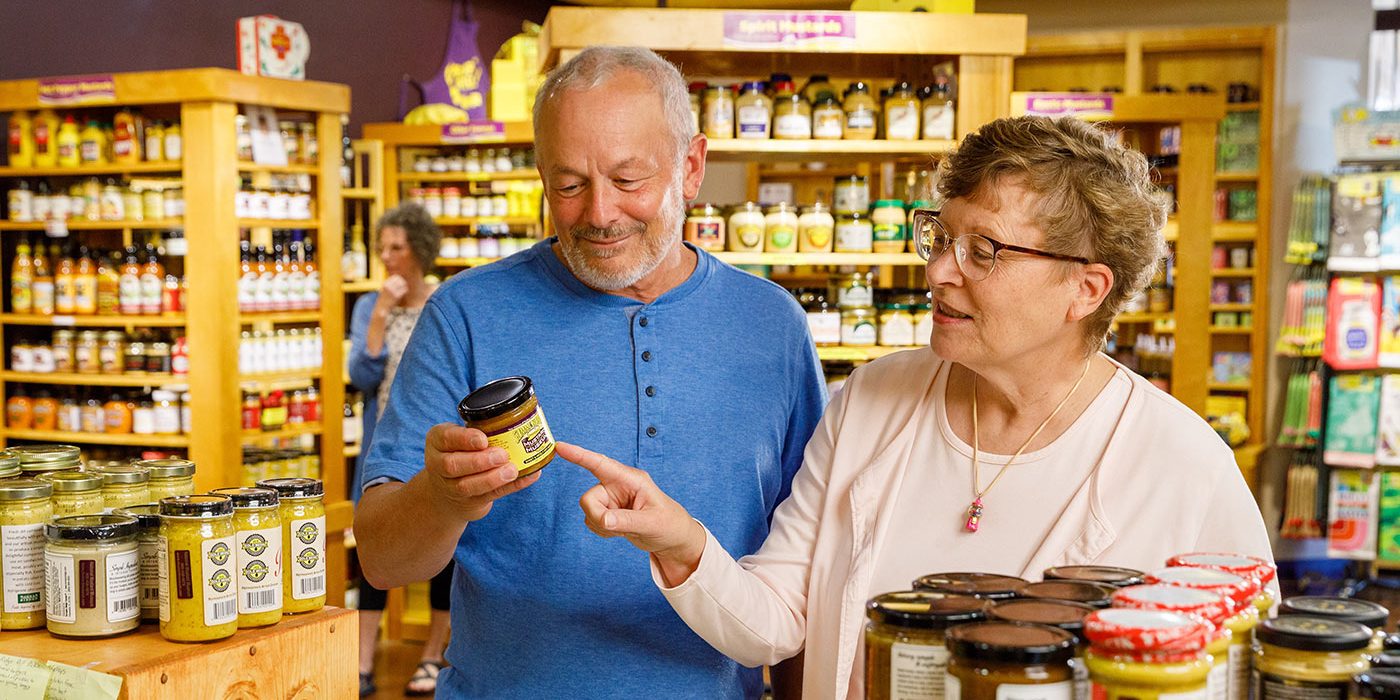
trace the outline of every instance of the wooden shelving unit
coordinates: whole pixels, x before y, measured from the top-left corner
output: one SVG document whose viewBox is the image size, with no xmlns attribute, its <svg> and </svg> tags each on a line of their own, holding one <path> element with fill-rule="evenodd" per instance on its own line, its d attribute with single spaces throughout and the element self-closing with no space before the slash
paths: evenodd
<svg viewBox="0 0 1400 700">
<path fill-rule="evenodd" d="M 868 266 L 891 265 L 922 267 L 926 262 L 915 253 L 764 253 L 720 252 L 715 254 L 716 258 L 734 265 L 781 265 L 804 266 L 840 266 L 845 265 Z"/>
<path fill-rule="evenodd" d="M 184 139 L 183 161 L 83 168 L 0 168 L 0 179 L 57 177 L 159 175 L 181 177 L 187 214 L 180 221 L 69 221 L 70 232 L 184 228 L 189 245 L 182 262 L 187 282 L 186 306 L 190 313 L 164 316 L 38 316 L 0 313 L 0 332 L 8 342 L 26 327 L 129 328 L 182 328 L 191 349 L 188 376 L 138 375 L 34 375 L 5 372 L 3 381 L 61 385 L 140 386 L 177 383 L 189 386 L 193 432 L 188 435 L 112 435 L 5 429 L 0 434 L 6 444 L 18 440 L 130 447 L 156 447 L 185 451 L 197 464 L 196 489 L 202 491 L 241 482 L 243 445 L 274 436 L 321 435 L 319 448 L 327 505 L 327 555 L 332 566 L 345 561 L 340 534 L 351 522 L 350 508 L 343 506 L 346 490 L 340 409 L 345 391 L 339 382 L 322 382 L 323 422 L 277 433 L 243 434 L 240 417 L 240 378 L 236 371 L 240 332 L 248 327 L 269 328 L 278 323 L 316 325 L 328 339 L 342 337 L 344 326 L 339 253 L 341 224 L 339 168 L 340 117 L 349 111 L 349 88 L 329 83 L 260 78 L 223 68 L 113 74 L 114 97 L 100 104 L 46 105 L 39 101 L 39 79 L 0 81 L 0 112 L 32 111 L 51 106 L 65 112 L 106 114 L 123 105 L 178 118 Z M 306 229 L 316 246 L 322 289 L 321 310 L 283 314 L 240 315 L 237 306 L 239 240 L 245 228 L 257 243 L 268 240 L 272 229 Z M 248 104 L 303 116 L 314 124 L 321 147 L 318 163 L 269 166 L 237 161 L 234 117 Z M 310 177 L 316 209 L 313 221 L 237 219 L 233 206 L 242 175 L 266 179 L 279 173 Z M 342 367 L 342 345 L 336 341 L 323 343 L 323 367 Z M 332 574 L 327 585 L 331 603 L 343 600 L 345 576 Z M 18 225 L 13 230 L 36 231 L 43 225 Z M 317 372 L 302 373 L 300 381 L 315 381 Z M 13 243 L 6 242 L 5 255 L 13 256 Z"/>
<path fill-rule="evenodd" d="M 1213 216 L 1181 229 L 1181 241 L 1198 239 L 1196 232 L 1210 230 L 1209 244 L 1251 245 L 1256 262 L 1271 260 L 1272 156 L 1277 29 L 1272 26 L 1225 26 L 1204 28 L 1112 31 L 1036 35 L 1029 37 L 1026 54 L 1015 61 L 1014 89 L 1064 91 L 1083 86 L 1092 91 L 1112 85 L 1122 89 L 1124 98 L 1170 99 L 1146 93 L 1155 85 L 1168 83 L 1183 93 L 1192 82 L 1210 86 L 1222 100 L 1232 83 L 1244 82 L 1258 89 L 1259 100 L 1224 104 L 1226 113 L 1258 112 L 1258 165 L 1247 172 L 1219 172 L 1214 152 L 1210 152 L 1210 189 L 1249 189 L 1255 191 L 1255 221 L 1215 221 Z M 1270 344 L 1268 322 L 1268 270 L 1263 262 L 1256 269 L 1206 270 L 1210 277 L 1232 282 L 1252 281 L 1251 303 L 1209 305 L 1209 311 L 1252 312 L 1254 323 L 1247 329 L 1219 329 L 1202 338 L 1191 332 L 1193 352 L 1249 351 L 1254 361 L 1248 391 L 1205 384 L 1206 392 L 1244 393 L 1247 400 L 1247 421 L 1252 435 L 1249 443 L 1235 452 L 1248 481 L 1253 485 L 1257 446 L 1269 443 L 1265 421 Z M 1205 308 L 1210 295 L 1177 287 L 1176 308 L 1184 311 Z M 1208 266 L 1210 249 L 1203 246 L 1204 254 L 1193 259 L 1178 251 L 1178 267 Z M 1149 105 L 1133 121 L 1171 122 Z M 1176 180 L 1179 198 L 1188 178 L 1164 171 L 1164 178 Z M 1202 211 L 1211 214 L 1214 206 L 1207 200 Z M 1192 174 L 1188 177 L 1199 185 L 1202 175 Z M 1183 340 L 1176 345 L 1179 354 L 1187 343 Z M 1187 402 L 1199 411 L 1202 405 Z"/>
<path fill-rule="evenodd" d="M 135 373 L 129 374 L 92 374 L 19 372 L 6 370 L 0 373 L 0 381 L 21 383 L 72 386 L 137 387 L 155 387 L 188 384 L 188 377 L 184 375 Z"/>
<path fill-rule="evenodd" d="M 83 219 L 71 219 L 65 222 L 64 226 L 71 231 L 106 230 L 127 230 L 170 229 L 183 228 L 183 219 L 121 220 L 103 220 L 95 221 Z M 0 231 L 46 231 L 46 225 L 42 222 L 24 222 L 0 221 Z"/>
</svg>

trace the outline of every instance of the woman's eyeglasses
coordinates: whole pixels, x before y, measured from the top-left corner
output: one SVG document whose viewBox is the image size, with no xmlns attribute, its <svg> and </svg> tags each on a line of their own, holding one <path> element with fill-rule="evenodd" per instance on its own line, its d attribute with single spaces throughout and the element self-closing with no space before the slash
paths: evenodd
<svg viewBox="0 0 1400 700">
<path fill-rule="evenodd" d="M 1082 257 L 1062 254 L 1006 243 L 978 234 L 966 234 L 954 237 L 940 221 L 937 210 L 917 209 L 912 214 L 911 229 L 916 251 L 924 261 L 937 260 L 948 248 L 953 248 L 956 263 L 962 274 L 970 280 L 977 281 L 986 279 L 994 269 L 999 254 L 1004 250 L 1090 265 L 1090 260 Z"/>
</svg>

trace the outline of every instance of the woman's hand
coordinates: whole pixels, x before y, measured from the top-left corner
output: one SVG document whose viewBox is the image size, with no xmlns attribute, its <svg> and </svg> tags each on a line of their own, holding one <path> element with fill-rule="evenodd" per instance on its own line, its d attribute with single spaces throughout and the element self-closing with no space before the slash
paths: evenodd
<svg viewBox="0 0 1400 700">
<path fill-rule="evenodd" d="M 588 470 L 600 483 L 586 492 L 580 499 L 587 527 L 596 534 L 605 538 L 623 536 L 636 547 L 654 556 L 667 586 L 672 587 L 684 582 L 697 568 L 706 543 L 705 529 L 680 505 L 658 488 L 647 472 L 624 465 L 608 457 L 568 443 L 557 442 L 557 455 Z"/>
<path fill-rule="evenodd" d="M 377 302 L 385 308 L 392 308 L 399 305 L 409 292 L 407 279 L 396 274 L 386 278 L 381 289 Z"/>
</svg>

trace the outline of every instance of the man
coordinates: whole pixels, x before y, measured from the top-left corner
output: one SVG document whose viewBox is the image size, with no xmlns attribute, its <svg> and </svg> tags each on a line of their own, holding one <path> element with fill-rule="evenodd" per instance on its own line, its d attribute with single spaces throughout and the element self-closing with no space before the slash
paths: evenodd
<svg viewBox="0 0 1400 700">
<path fill-rule="evenodd" d="M 755 697 L 761 688 L 760 674 L 720 655 L 681 622 L 651 582 L 649 570 L 625 542 L 600 540 L 584 528 L 576 502 L 591 485 L 588 472 L 557 462 L 523 479 L 481 432 L 462 427 L 454 409 L 460 398 L 486 382 L 509 375 L 528 375 L 555 436 L 646 465 L 655 482 L 694 508 L 727 549 L 751 553 L 764 541 L 772 511 L 787 491 L 826 399 L 820 368 L 800 308 L 781 288 L 716 261 L 681 241 L 685 202 L 697 195 L 705 167 L 706 139 L 692 131 L 685 82 L 674 67 L 646 49 L 594 46 L 556 70 L 542 85 L 535 107 L 537 161 L 557 236 L 505 261 L 462 273 L 442 285 L 426 305 L 406 352 L 370 453 L 355 528 L 366 576 L 382 588 L 427 578 L 455 557 L 451 641 L 439 686 L 440 698 L 659 697 Z"/>
</svg>

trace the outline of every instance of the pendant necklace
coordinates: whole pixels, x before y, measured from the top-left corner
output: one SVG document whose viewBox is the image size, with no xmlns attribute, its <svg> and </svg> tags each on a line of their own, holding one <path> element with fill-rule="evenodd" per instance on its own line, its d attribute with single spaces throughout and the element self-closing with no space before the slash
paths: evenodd
<svg viewBox="0 0 1400 700">
<path fill-rule="evenodd" d="M 984 510 L 983 498 L 995 485 L 1006 471 L 1063 408 L 1076 392 L 1086 376 L 1092 359 L 1085 364 L 1084 369 L 1068 393 L 1059 403 L 1046 419 L 1041 423 L 997 473 L 985 489 L 978 490 L 980 482 L 980 448 L 977 399 L 977 374 L 973 372 L 972 399 L 973 439 L 973 454 L 972 458 L 974 499 L 967 511 L 965 526 L 966 532 L 977 533 Z"/>
</svg>

